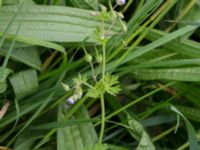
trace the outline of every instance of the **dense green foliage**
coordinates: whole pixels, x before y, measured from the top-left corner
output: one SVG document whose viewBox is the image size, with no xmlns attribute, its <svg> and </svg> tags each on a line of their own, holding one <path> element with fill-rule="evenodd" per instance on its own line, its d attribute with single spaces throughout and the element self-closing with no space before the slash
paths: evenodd
<svg viewBox="0 0 200 150">
<path fill-rule="evenodd" d="M 187 149 L 196 150 L 200 149 L 200 95 L 200 42 L 199 28 L 200 24 L 200 0 L 130 0 L 126 1 L 120 0 L 10 0 L 0 0 L 0 107 L 0 150 L 87 150 L 152 150 L 156 149 L 163 150 L 173 149 L 182 150 Z"/>
</svg>

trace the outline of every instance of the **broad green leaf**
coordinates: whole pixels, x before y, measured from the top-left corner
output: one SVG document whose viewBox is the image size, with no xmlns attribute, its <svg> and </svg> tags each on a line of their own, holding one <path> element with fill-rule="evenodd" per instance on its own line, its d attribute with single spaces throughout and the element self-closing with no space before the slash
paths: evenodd
<svg viewBox="0 0 200 150">
<path fill-rule="evenodd" d="M 88 42 L 93 42 L 97 41 L 93 37 L 93 31 L 101 25 L 101 21 L 96 18 L 96 17 L 92 15 L 92 11 L 74 8 L 58 6 L 49 6 L 29 5 L 28 10 L 24 9 L 21 10 L 15 21 L 12 25 L 8 32 L 9 34 L 13 35 L 16 30 L 17 25 L 22 19 L 23 14 L 26 13 L 25 17 L 23 19 L 20 31 L 15 39 L 19 41 L 18 37 L 21 37 L 21 41 L 26 40 L 24 38 L 41 40 L 59 42 L 81 42 L 89 36 Z M 13 5 L 9 6 L 3 6 L 0 12 L 0 32 L 3 32 L 9 21 L 17 10 L 18 5 Z M 110 26 L 111 22 L 105 20 L 105 29 L 108 30 Z M 121 31 L 120 30 L 119 26 L 114 26 L 113 32 Z"/>
<path fill-rule="evenodd" d="M 84 148 L 84 150 L 108 150 L 108 148 L 107 144 L 97 144 L 93 147 L 88 148 Z"/>
<path fill-rule="evenodd" d="M 24 0 L 2 0 L 4 5 L 11 5 L 18 4 Z M 32 1 L 34 0 L 26 0 L 27 3 L 32 4 L 36 4 Z"/>
<path fill-rule="evenodd" d="M 185 67 L 183 68 L 178 68 L 160 69 L 138 69 L 132 70 L 133 75 L 137 78 L 145 80 L 150 80 L 165 79 L 170 80 L 185 81 L 189 81 L 193 82 L 196 81 L 200 81 L 200 67 Z"/>
<path fill-rule="evenodd" d="M 130 134 L 137 140 L 139 141 L 139 143 L 136 149 L 137 150 L 147 150 L 147 149 L 151 150 L 155 150 L 155 148 L 151 140 L 151 139 L 141 124 L 132 117 L 127 113 L 127 116 L 128 124 L 131 129 L 130 131 L 129 129 Z"/>
<path fill-rule="evenodd" d="M 4 68 L 0 67 L 0 93 L 6 92 L 4 91 L 7 89 L 7 85 L 6 80 L 9 74 L 12 73 L 12 70 L 7 68 L 3 69 Z"/>
<path fill-rule="evenodd" d="M 35 70 L 26 70 L 15 74 L 9 78 L 10 81 L 15 93 L 15 95 L 17 99 L 21 99 L 30 94 L 36 91 L 38 87 L 38 81 L 37 74 Z"/>
<path fill-rule="evenodd" d="M 46 129 L 61 128 L 70 126 L 75 125 L 85 124 L 90 123 L 97 121 L 96 119 L 73 119 L 65 121 L 53 122 L 45 124 L 38 125 L 34 127 L 30 128 L 33 129 L 37 130 Z"/>
<path fill-rule="evenodd" d="M 73 5 L 80 8 L 91 9 L 91 8 L 95 10 L 98 10 L 98 4 L 97 0 L 81 0 L 83 1 L 77 0 L 69 0 Z"/>
<path fill-rule="evenodd" d="M 58 129 L 57 134 L 57 150 L 64 150 L 68 149 L 75 150 L 75 149 L 82 150 L 87 147 L 92 147 L 96 144 L 98 139 L 93 125 L 91 123 L 87 123 L 85 124 L 77 125 L 73 125 L 69 127 L 61 128 L 63 129 Z M 77 112 L 76 112 L 74 117 L 77 119 L 89 119 L 89 116 L 87 111 L 83 105 Z M 64 120 L 63 119 L 65 115 L 65 113 L 64 112 L 66 108 L 63 108 L 63 105 L 60 105 L 58 113 L 58 121 Z"/>
<path fill-rule="evenodd" d="M 11 54 L 11 59 L 18 61 L 27 65 L 38 70 L 41 70 L 41 62 L 37 48 L 38 47 L 23 47 L 25 48 L 21 47 L 23 48 L 14 48 L 14 49 Z M 8 52 L 4 49 L 0 51 L 0 54 L 5 56 L 7 53 Z"/>
</svg>

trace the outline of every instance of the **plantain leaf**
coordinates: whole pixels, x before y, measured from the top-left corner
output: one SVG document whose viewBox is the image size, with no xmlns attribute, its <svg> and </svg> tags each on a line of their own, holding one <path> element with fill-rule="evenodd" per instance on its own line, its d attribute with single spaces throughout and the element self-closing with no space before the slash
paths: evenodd
<svg viewBox="0 0 200 150">
<path fill-rule="evenodd" d="M 145 150 L 149 149 L 151 150 L 155 150 L 155 148 L 152 142 L 150 137 L 149 136 L 146 132 L 142 125 L 127 113 L 127 119 L 129 120 L 128 123 L 130 128 L 131 126 L 131 130 L 129 130 L 130 134 L 136 139 L 140 142 L 139 143 L 136 149 L 137 150 Z"/>
<path fill-rule="evenodd" d="M 144 80 L 148 80 L 165 79 L 170 80 L 187 81 L 192 81 L 192 82 L 196 81 L 200 81 L 200 67 L 187 67 L 183 68 L 178 68 L 160 69 L 136 69 L 132 71 L 132 72 L 136 78 L 142 79 Z"/>
<path fill-rule="evenodd" d="M 72 150 L 79 149 L 77 150 L 82 150 L 87 147 L 90 148 L 90 147 L 94 147 L 98 139 L 93 125 L 90 123 L 84 123 L 86 124 L 82 124 L 72 125 L 72 126 L 59 129 L 58 128 L 57 135 L 57 149 L 60 150 L 65 150 L 67 149 Z M 85 107 L 83 105 L 75 114 L 75 118 L 78 119 L 89 119 L 89 116 L 87 111 Z M 60 105 L 60 107 L 58 113 L 58 121 L 59 121 L 63 120 L 65 113 L 63 109 L 63 105 Z"/>
<path fill-rule="evenodd" d="M 92 9 L 91 8 L 95 10 L 98 10 L 98 4 L 97 0 L 81 0 L 83 1 L 77 0 L 68 0 L 76 7 L 88 9 Z"/>
<path fill-rule="evenodd" d="M 41 70 L 41 62 L 37 48 L 38 47 L 28 47 L 16 48 L 12 51 L 11 55 L 11 59 L 21 62 L 29 66 L 38 70 Z M 0 55 L 6 56 L 7 52 L 5 49 L 4 49 L 0 51 Z"/>
<path fill-rule="evenodd" d="M 36 71 L 32 69 L 23 71 L 20 72 L 15 74 L 9 78 L 10 81 L 15 93 L 15 95 L 17 99 L 21 99 L 30 94 L 36 91 L 38 87 L 38 80 Z"/>
<path fill-rule="evenodd" d="M 15 33 L 17 25 L 22 21 L 21 29 L 16 38 L 19 42 L 19 37 L 21 37 L 21 40 L 25 40 L 24 38 L 41 40 L 59 42 L 81 42 L 89 36 L 88 42 L 96 42 L 93 33 L 94 30 L 101 25 L 101 21 L 97 19 L 93 14 L 92 16 L 92 11 L 74 8 L 58 6 L 49 6 L 29 5 L 28 10 L 24 9 L 21 10 L 15 21 L 12 25 L 8 32 L 8 33 L 12 35 Z M 0 32 L 3 32 L 11 19 L 16 12 L 19 6 L 17 5 L 12 5 L 10 6 L 3 6 L 0 12 Z M 109 29 L 111 22 L 105 20 L 105 29 Z M 119 31 L 120 27 L 114 26 L 113 31 Z M 27 15 L 22 19 L 24 13 Z"/>
</svg>

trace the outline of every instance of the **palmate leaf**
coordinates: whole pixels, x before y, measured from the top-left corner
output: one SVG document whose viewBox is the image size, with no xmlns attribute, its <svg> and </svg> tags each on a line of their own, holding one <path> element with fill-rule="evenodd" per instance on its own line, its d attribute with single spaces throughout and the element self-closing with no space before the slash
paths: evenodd
<svg viewBox="0 0 200 150">
<path fill-rule="evenodd" d="M 100 97 L 101 95 L 107 93 L 114 96 L 118 94 L 121 89 L 119 85 L 117 84 L 119 84 L 118 77 L 113 75 L 107 74 L 106 74 L 104 78 L 99 81 L 94 87 L 94 88 L 89 89 L 88 93 L 87 94 L 89 97 L 96 98 Z"/>
<path fill-rule="evenodd" d="M 121 90 L 119 85 L 117 84 L 119 84 L 118 77 L 119 76 L 109 75 L 111 74 L 106 74 L 106 75 L 103 82 L 105 86 L 105 91 L 111 95 L 115 96 L 115 95 L 119 93 L 120 89 Z"/>
</svg>

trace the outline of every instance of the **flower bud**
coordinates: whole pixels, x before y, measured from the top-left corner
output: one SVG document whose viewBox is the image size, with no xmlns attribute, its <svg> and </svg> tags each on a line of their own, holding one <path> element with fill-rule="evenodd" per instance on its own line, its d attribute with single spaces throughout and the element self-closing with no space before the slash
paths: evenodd
<svg viewBox="0 0 200 150">
<path fill-rule="evenodd" d="M 92 56 L 90 54 L 86 54 L 85 56 L 85 60 L 90 63 L 92 60 Z"/>
<path fill-rule="evenodd" d="M 99 6 L 101 10 L 101 11 L 106 12 L 107 10 L 107 8 L 103 5 L 99 4 Z"/>
<path fill-rule="evenodd" d="M 126 2 L 126 0 L 116 0 L 116 3 L 119 5 L 124 5 Z"/>
<path fill-rule="evenodd" d="M 128 31 L 127 30 L 127 25 L 125 24 L 126 23 L 121 20 L 119 20 L 120 23 L 124 32 Z"/>
<path fill-rule="evenodd" d="M 66 92 L 70 90 L 69 86 L 67 84 L 61 83 L 62 86 Z"/>
<path fill-rule="evenodd" d="M 73 105 L 75 103 L 75 99 L 74 101 L 73 97 L 71 97 L 67 99 L 66 102 L 71 105 Z"/>
<path fill-rule="evenodd" d="M 117 15 L 122 19 L 124 19 L 124 15 L 122 13 L 118 12 L 117 11 Z"/>
</svg>

